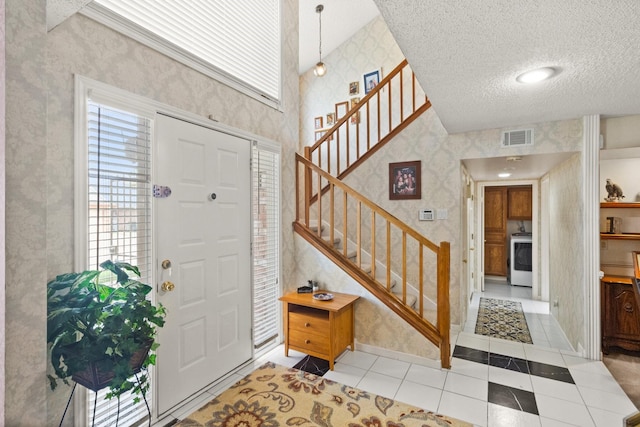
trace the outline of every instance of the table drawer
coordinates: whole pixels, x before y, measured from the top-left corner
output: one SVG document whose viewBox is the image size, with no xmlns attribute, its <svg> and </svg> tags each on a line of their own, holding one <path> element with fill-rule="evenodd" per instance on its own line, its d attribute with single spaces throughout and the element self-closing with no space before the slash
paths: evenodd
<svg viewBox="0 0 640 427">
<path fill-rule="evenodd" d="M 328 336 L 330 329 L 330 323 L 327 315 L 322 315 L 322 313 L 308 312 L 289 312 L 289 328 L 292 330 L 304 331 L 315 334 Z"/>
<path fill-rule="evenodd" d="M 329 339 L 328 334 L 322 335 L 314 334 L 296 330 L 289 330 L 289 345 L 298 349 L 303 352 L 307 350 L 310 351 L 322 354 L 329 354 Z"/>
</svg>

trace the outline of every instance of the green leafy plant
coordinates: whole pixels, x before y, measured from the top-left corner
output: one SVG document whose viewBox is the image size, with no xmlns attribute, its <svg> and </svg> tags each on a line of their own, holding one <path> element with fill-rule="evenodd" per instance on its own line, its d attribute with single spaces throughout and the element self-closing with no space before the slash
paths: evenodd
<svg viewBox="0 0 640 427">
<path fill-rule="evenodd" d="M 48 311 L 47 322 L 47 341 L 50 346 L 51 361 L 55 375 L 48 375 L 52 390 L 56 388 L 58 379 L 69 385 L 68 377 L 94 391 L 107 386 L 111 387 L 106 398 L 118 397 L 129 389 L 144 396 L 149 387 L 146 369 L 149 365 L 155 365 L 155 354 L 150 353 L 159 346 L 154 341 L 158 327 L 164 326 L 166 311 L 162 304 L 154 305 L 146 296 L 153 288 L 129 277 L 133 275 L 140 277 L 139 268 L 126 263 L 115 263 L 109 260 L 100 264 L 101 269 L 59 275 L 47 284 Z M 137 381 L 131 379 L 135 374 L 142 370 Z"/>
</svg>

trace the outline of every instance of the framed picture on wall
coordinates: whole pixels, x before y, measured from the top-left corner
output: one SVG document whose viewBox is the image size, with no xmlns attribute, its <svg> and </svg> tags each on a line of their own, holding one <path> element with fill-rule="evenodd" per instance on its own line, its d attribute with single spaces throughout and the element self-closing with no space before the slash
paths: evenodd
<svg viewBox="0 0 640 427">
<path fill-rule="evenodd" d="M 346 115 L 347 112 L 349 108 L 349 104 L 347 100 L 343 102 L 337 103 L 335 105 L 335 116 L 336 120 L 338 120 Z"/>
<path fill-rule="evenodd" d="M 333 126 L 335 123 L 335 113 L 328 113 L 326 116 L 326 125 L 329 126 Z"/>
<path fill-rule="evenodd" d="M 389 200 L 421 199 L 421 161 L 407 161 L 409 162 L 389 163 Z"/>
<path fill-rule="evenodd" d="M 323 126 L 323 117 L 321 116 L 314 118 L 314 125 L 315 129 L 321 129 Z"/>
<path fill-rule="evenodd" d="M 351 96 L 359 94 L 359 83 L 360 82 L 357 81 L 349 83 L 349 96 Z"/>
<path fill-rule="evenodd" d="M 380 83 L 381 77 L 381 72 L 379 69 L 368 73 L 364 74 L 363 78 L 364 82 L 365 94 L 367 94 Z"/>
</svg>

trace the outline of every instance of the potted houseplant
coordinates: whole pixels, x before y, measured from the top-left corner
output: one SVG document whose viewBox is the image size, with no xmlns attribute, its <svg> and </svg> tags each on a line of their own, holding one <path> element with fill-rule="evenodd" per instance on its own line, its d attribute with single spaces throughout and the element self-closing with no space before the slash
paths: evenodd
<svg viewBox="0 0 640 427">
<path fill-rule="evenodd" d="M 90 389 L 96 391 L 108 386 L 107 398 L 117 397 L 129 390 L 144 396 L 149 387 L 147 374 L 137 375 L 140 370 L 155 364 L 155 354 L 149 353 L 159 345 L 155 343 L 156 329 L 164 325 L 165 309 L 161 304 L 155 305 L 146 298 L 152 287 L 130 277 L 130 275 L 140 276 L 138 268 L 126 263 L 115 263 L 109 260 L 100 264 L 100 269 L 59 275 L 47 284 L 47 341 L 50 347 L 51 361 L 55 375 L 48 375 L 51 388 L 55 389 L 58 379 L 67 384 L 69 378 Z"/>
</svg>

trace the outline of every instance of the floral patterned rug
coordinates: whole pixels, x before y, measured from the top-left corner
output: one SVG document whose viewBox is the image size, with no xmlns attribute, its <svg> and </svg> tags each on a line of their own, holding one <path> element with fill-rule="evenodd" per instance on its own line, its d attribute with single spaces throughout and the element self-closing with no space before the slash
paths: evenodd
<svg viewBox="0 0 640 427">
<path fill-rule="evenodd" d="M 481 297 L 475 330 L 475 334 L 484 335 L 517 342 L 533 344 L 524 313 L 520 302 Z"/>
<path fill-rule="evenodd" d="M 293 368 L 288 368 L 268 362 L 215 398 L 203 407 L 175 425 L 182 427 L 206 426 L 211 427 L 267 427 L 288 426 L 359 427 L 442 427 L 446 426 L 471 427 L 471 424 L 414 407 L 380 396 L 369 393 Z"/>
</svg>

